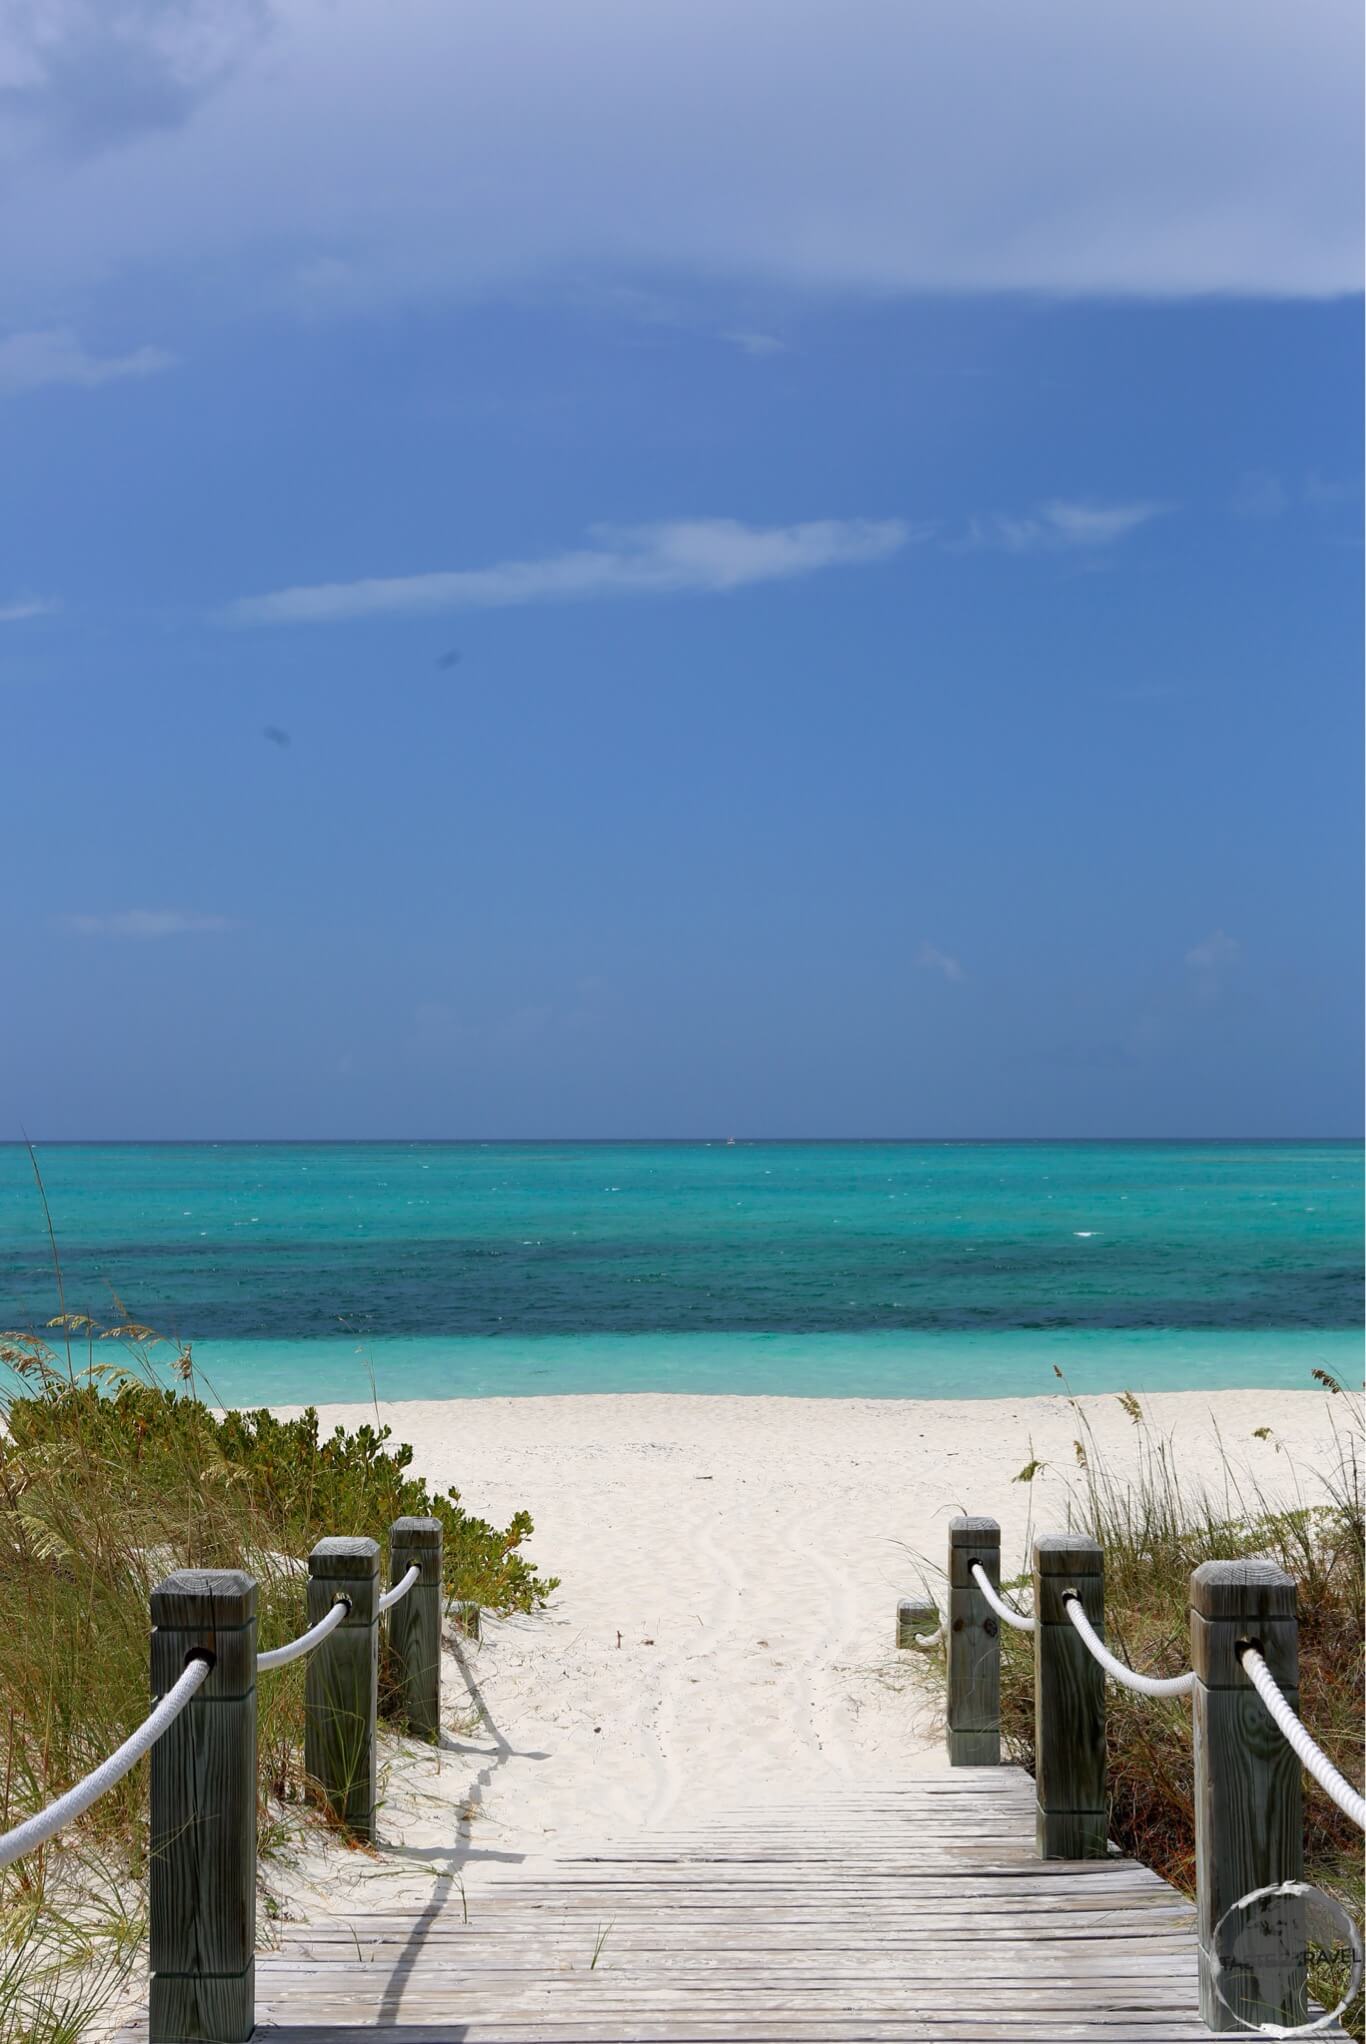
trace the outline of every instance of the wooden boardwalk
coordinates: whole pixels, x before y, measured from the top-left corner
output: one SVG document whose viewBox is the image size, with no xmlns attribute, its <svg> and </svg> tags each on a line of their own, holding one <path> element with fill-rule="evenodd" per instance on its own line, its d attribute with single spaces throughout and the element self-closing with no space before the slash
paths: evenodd
<svg viewBox="0 0 1366 2044">
<path fill-rule="evenodd" d="M 258 2037 L 302 2044 L 351 2039 L 360 2026 L 376 2044 L 722 2044 L 722 2040 L 823 2044 L 910 2039 L 956 2044 L 1191 2044 L 1210 2037 L 1198 2018 L 1193 1909 L 1153 1874 L 1126 1860 L 1040 1862 L 1035 1850 L 1034 1784 L 1014 1767 L 929 1774 L 883 1790 L 862 1787 L 643 1836 L 623 1849 L 557 1860 L 548 1872 L 510 1867 L 462 1907 L 459 1896 L 417 1917 L 357 1916 L 286 1928 L 281 1948 L 258 1959 Z"/>
</svg>

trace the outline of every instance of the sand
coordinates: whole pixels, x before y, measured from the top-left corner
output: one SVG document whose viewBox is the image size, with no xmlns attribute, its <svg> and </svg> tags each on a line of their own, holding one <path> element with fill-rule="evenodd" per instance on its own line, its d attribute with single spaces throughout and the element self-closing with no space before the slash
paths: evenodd
<svg viewBox="0 0 1366 2044">
<path fill-rule="evenodd" d="M 894 1648 L 897 1597 L 939 1585 L 948 1518 L 961 1511 L 992 1513 L 1002 1524 L 1005 1573 L 1024 1564 L 1030 1530 L 1060 1530 L 1077 1481 L 1078 1415 L 1065 1399 L 935 1402 L 632 1395 L 381 1404 L 379 1415 L 416 1448 L 416 1467 L 440 1484 L 457 1483 L 467 1508 L 501 1523 L 525 1506 L 537 1522 L 529 1552 L 563 1583 L 544 1612 L 485 1622 L 481 1644 L 447 1653 L 444 1737 L 436 1752 L 385 1738 L 386 1791 L 378 1852 L 348 1853 L 311 1830 L 271 1879 L 290 1916 L 415 1906 L 475 1892 L 487 1872 L 743 1804 L 943 1767 L 940 1680 L 916 1655 Z M 1275 1494 L 1316 1493 L 1314 1468 L 1327 1466 L 1333 1401 L 1319 1392 L 1168 1393 L 1143 1401 L 1154 1427 L 1174 1435 L 1183 1469 L 1217 1470 L 1216 1428 L 1234 1463 Z M 1115 1398 L 1080 1402 L 1113 1465 L 1134 1460 L 1139 1434 Z M 324 1425 L 374 1420 L 374 1408 L 323 1407 Z M 1012 1480 L 1033 1457 L 1046 1465 L 1031 1486 Z"/>
</svg>

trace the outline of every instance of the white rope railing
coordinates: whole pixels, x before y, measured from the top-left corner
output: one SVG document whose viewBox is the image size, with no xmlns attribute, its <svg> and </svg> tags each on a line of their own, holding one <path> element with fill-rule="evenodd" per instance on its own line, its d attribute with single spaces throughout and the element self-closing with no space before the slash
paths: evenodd
<svg viewBox="0 0 1366 2044">
<path fill-rule="evenodd" d="M 1110 1653 L 1091 1625 L 1075 1591 L 1065 1591 L 1063 1601 L 1068 1617 L 1098 1663 L 1120 1685 L 1136 1693 L 1158 1697 L 1172 1697 L 1192 1693 L 1197 1677 L 1189 1671 L 1175 1677 L 1163 1678 L 1147 1676 L 1129 1667 Z"/>
<path fill-rule="evenodd" d="M 6 1867 L 48 1841 L 60 1830 L 82 1814 L 134 1767 L 185 1707 L 205 1680 L 214 1662 L 209 1655 L 193 1655 L 171 1690 L 159 1701 L 142 1725 L 99 1766 L 45 1809 L 0 1836 L 0 1867 Z"/>
<path fill-rule="evenodd" d="M 1303 1766 L 1344 1813 L 1362 1829 L 1366 1829 L 1366 1798 L 1356 1792 L 1317 1745 L 1289 1705 L 1259 1651 L 1250 1644 L 1239 1650 L 1240 1663 L 1275 1723 Z"/>
<path fill-rule="evenodd" d="M 287 1645 L 258 1654 L 257 1671 L 279 1668 L 305 1656 L 324 1640 L 341 1624 L 351 1608 L 351 1599 L 343 1597 L 337 1600 L 324 1618 L 303 1634 Z M 420 1578 L 420 1568 L 414 1563 L 389 1591 L 376 1600 L 376 1617 L 400 1601 Z"/>
<path fill-rule="evenodd" d="M 283 1647 L 271 1647 L 270 1652 L 256 1655 L 257 1673 L 263 1668 L 286 1668 L 291 1661 L 300 1661 L 316 1647 L 320 1647 L 330 1632 L 335 1632 L 351 1607 L 351 1598 L 339 1597 L 328 1614 Z"/>
<path fill-rule="evenodd" d="M 907 1637 L 906 1644 L 918 1650 L 929 1650 L 941 1643 L 945 1637 L 944 1621 L 941 1619 L 932 1632 Z"/>
<path fill-rule="evenodd" d="M 376 1611 L 378 1616 L 398 1603 L 418 1581 L 420 1574 L 419 1564 L 411 1564 L 402 1578 L 377 1600 Z"/>
<path fill-rule="evenodd" d="M 1036 1627 L 1036 1620 L 1034 1616 L 1022 1614 L 1002 1601 L 980 1563 L 975 1561 L 970 1564 L 970 1572 L 982 1594 L 991 1608 L 1003 1621 L 1017 1630 L 1031 1633 Z"/>
</svg>

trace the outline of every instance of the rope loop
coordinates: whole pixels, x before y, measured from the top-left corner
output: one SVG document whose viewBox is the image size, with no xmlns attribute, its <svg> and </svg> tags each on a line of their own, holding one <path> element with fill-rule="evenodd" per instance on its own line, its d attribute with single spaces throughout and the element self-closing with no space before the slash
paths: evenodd
<svg viewBox="0 0 1366 2044">
<path fill-rule="evenodd" d="M 418 1581 L 420 1573 L 419 1565 L 415 1563 L 410 1565 L 402 1578 L 377 1600 L 376 1611 L 378 1616 L 398 1603 Z"/>
<path fill-rule="evenodd" d="M 344 1596 L 339 1598 L 321 1620 L 294 1640 L 278 1648 L 257 1655 L 257 1671 L 274 1669 L 288 1664 L 308 1654 L 340 1625 L 351 1610 L 351 1600 Z"/>
<path fill-rule="evenodd" d="M 1139 1694 L 1158 1697 L 1172 1697 L 1192 1693 L 1196 1676 L 1190 1671 L 1176 1677 L 1158 1678 L 1145 1675 L 1128 1667 L 1109 1652 L 1087 1618 L 1076 1591 L 1063 1591 L 1063 1602 L 1069 1619 L 1092 1655 L 1110 1677 L 1123 1687 Z"/>
<path fill-rule="evenodd" d="M 945 1638 L 944 1622 L 942 1617 L 933 1631 L 925 1634 L 911 1636 L 906 1643 L 909 1647 L 921 1651 L 927 1651 L 942 1643 Z"/>
<path fill-rule="evenodd" d="M 980 1563 L 974 1560 L 970 1565 L 970 1572 L 983 1596 L 996 1615 L 1013 1628 L 1025 1632 L 1033 1632 L 1036 1628 L 1036 1617 L 1019 1612 L 1002 1601 Z"/>
</svg>

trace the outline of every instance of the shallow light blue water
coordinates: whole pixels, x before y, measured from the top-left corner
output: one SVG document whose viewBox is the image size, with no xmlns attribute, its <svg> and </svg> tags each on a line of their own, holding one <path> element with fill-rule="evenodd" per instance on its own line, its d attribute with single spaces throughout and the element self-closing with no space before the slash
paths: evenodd
<svg viewBox="0 0 1366 2044">
<path fill-rule="evenodd" d="M 194 1343 L 195 1358 L 223 1399 L 246 1402 L 368 1397 L 416 1397 L 619 1390 L 721 1390 L 855 1396 L 1019 1396 L 1056 1390 L 1055 1366 L 1078 1391 L 1308 1384 L 1314 1366 L 1360 1378 L 1362 1150 L 1359 1144 L 877 1144 L 403 1145 L 49 1146 L 39 1152 L 70 1307 L 110 1320 L 119 1310 Z M 42 1206 L 25 1151 L 0 1147 L 0 1325 L 34 1326 L 57 1308 Z"/>
</svg>

